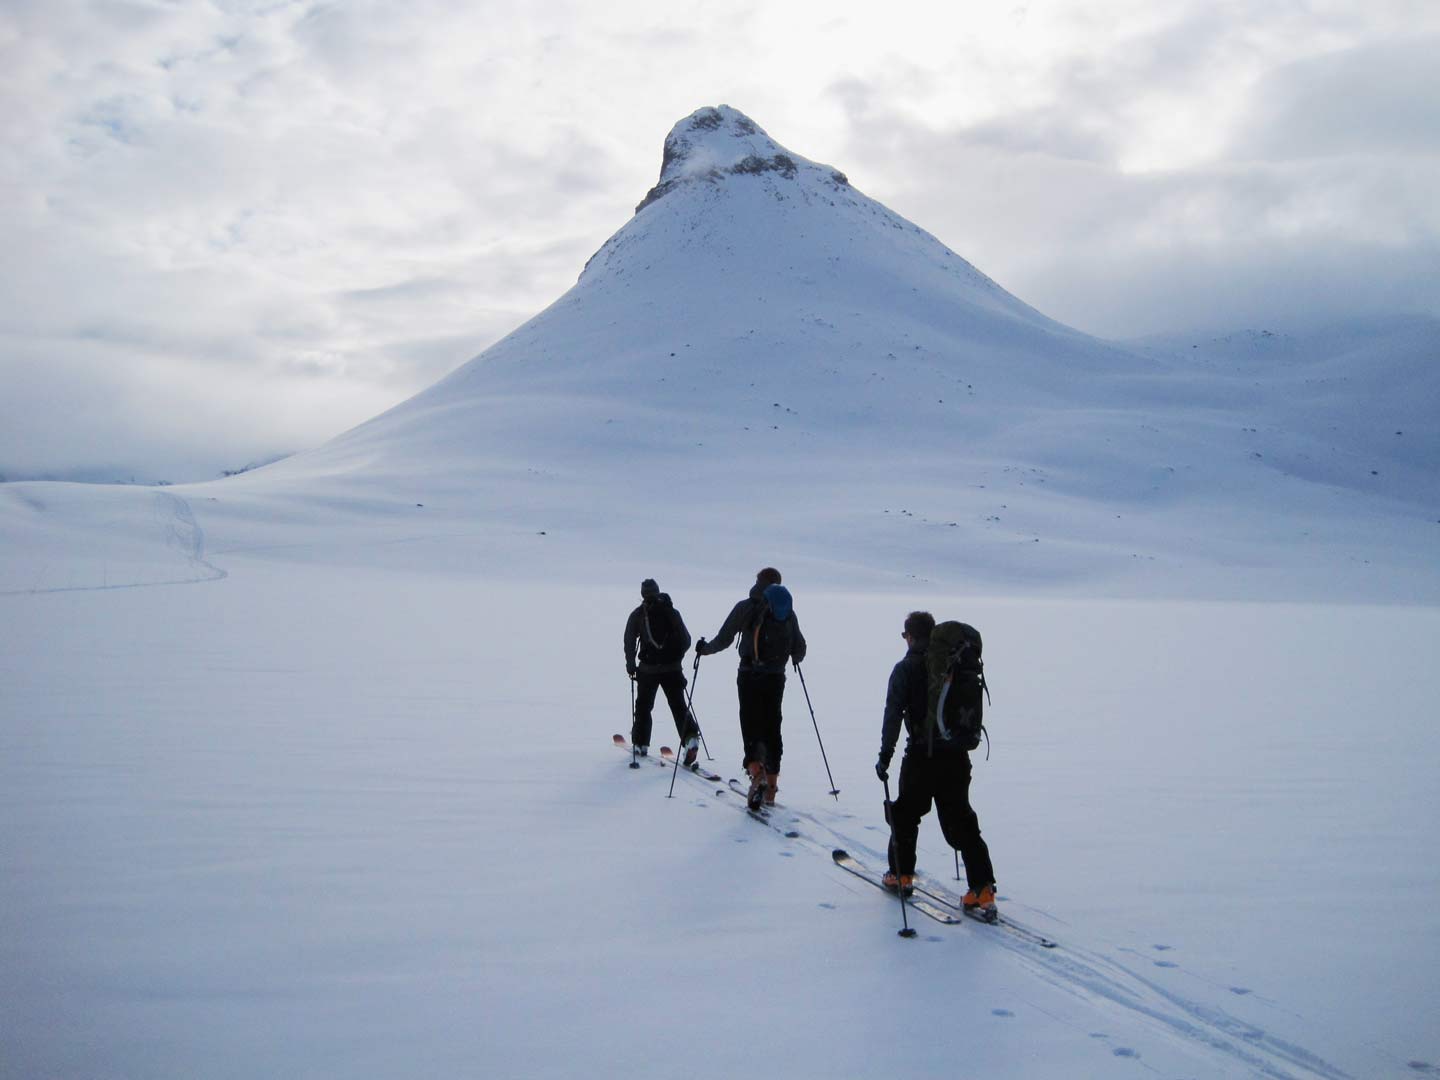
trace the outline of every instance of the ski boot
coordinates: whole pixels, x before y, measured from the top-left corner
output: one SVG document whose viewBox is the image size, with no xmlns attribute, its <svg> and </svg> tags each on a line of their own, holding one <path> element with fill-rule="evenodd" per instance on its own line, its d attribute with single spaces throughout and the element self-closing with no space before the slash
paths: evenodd
<svg viewBox="0 0 1440 1080">
<path fill-rule="evenodd" d="M 767 778 L 762 762 L 757 760 L 749 763 L 747 770 L 751 779 L 751 783 L 747 797 L 747 806 L 752 811 L 760 810 L 764 802 L 768 787 Z"/>
<path fill-rule="evenodd" d="M 886 890 L 893 892 L 902 892 L 907 897 L 913 895 L 914 887 L 914 874 L 898 874 L 892 870 L 887 870 L 882 879 L 882 884 Z"/>
<path fill-rule="evenodd" d="M 995 888 L 994 884 L 990 883 L 977 890 L 973 887 L 968 890 L 963 898 L 962 902 L 966 911 L 983 919 L 988 922 L 994 922 L 998 920 L 998 909 L 996 905 Z"/>
</svg>

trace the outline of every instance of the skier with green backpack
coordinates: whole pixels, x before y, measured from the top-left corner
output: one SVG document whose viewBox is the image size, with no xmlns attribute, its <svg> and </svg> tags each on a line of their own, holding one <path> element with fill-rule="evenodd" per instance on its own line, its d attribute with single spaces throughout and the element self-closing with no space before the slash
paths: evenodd
<svg viewBox="0 0 1440 1080">
<path fill-rule="evenodd" d="M 896 800 L 886 806 L 892 829 L 886 887 L 907 892 L 913 888 L 919 823 L 934 803 L 945 840 L 958 851 L 966 870 L 968 890 L 964 898 L 965 908 L 988 919 L 996 918 L 994 871 L 969 795 L 972 769 L 969 752 L 978 747 L 983 732 L 983 704 L 988 695 L 981 658 L 982 640 L 978 631 L 962 622 L 939 623 L 928 612 L 916 611 L 907 616 L 902 634 L 908 645 L 906 656 L 895 665 L 889 680 L 876 775 L 885 782 L 903 722 L 907 735 Z"/>
</svg>

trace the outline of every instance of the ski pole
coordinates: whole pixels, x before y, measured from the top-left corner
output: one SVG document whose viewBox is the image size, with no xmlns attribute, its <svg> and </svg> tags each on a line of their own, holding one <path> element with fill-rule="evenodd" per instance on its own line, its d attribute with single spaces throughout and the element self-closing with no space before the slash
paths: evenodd
<svg viewBox="0 0 1440 1080">
<path fill-rule="evenodd" d="M 796 671 L 800 678 L 805 696 L 819 744 L 822 757 L 831 785 L 830 794 L 838 800 L 838 790 L 835 786 L 823 745 L 813 707 L 809 697 L 808 691 L 800 665 L 797 661 L 794 665 Z"/>
<path fill-rule="evenodd" d="M 635 744 L 635 734 L 634 727 L 636 718 L 635 683 L 634 675 L 629 676 L 632 717 L 632 724 L 630 732 L 630 740 L 632 748 L 632 761 L 629 768 L 639 769 L 638 758 L 638 748 Z"/>
<path fill-rule="evenodd" d="M 694 711 L 692 706 L 687 703 L 687 711 L 691 720 L 694 725 L 696 734 L 700 741 L 701 747 L 705 752 L 707 760 L 714 761 L 708 750 L 702 728 Z"/>
<path fill-rule="evenodd" d="M 906 938 L 914 938 L 917 932 L 909 926 L 906 900 L 903 886 L 900 879 L 898 852 L 893 819 L 893 804 L 890 798 L 887 778 L 884 782 L 885 797 L 884 812 L 887 823 L 890 827 L 890 856 L 894 866 L 896 875 L 896 889 L 900 902 L 902 913 L 902 928 L 897 935 Z"/>
<path fill-rule="evenodd" d="M 703 730 L 699 724 L 698 719 L 692 708 L 690 711 L 691 718 L 694 722 L 696 727 L 696 732 L 699 737 L 702 748 L 706 755 L 707 761 L 712 761 L 714 760 L 709 751 L 703 734 Z"/>
<path fill-rule="evenodd" d="M 692 677 L 686 700 L 687 711 L 695 725 L 703 749 L 709 762 L 714 760 L 709 751 L 703 733 L 693 709 L 693 698 L 698 679 L 698 672 L 700 655 L 697 651 L 694 658 L 692 669 Z"/>
<path fill-rule="evenodd" d="M 674 762 L 672 768 L 672 775 L 669 792 L 666 799 L 673 798 L 673 792 L 676 778 L 681 757 L 684 756 L 684 741 L 682 732 L 682 737 L 681 744 L 674 756 Z M 686 709 L 692 723 L 695 723 L 687 697 Z"/>
<path fill-rule="evenodd" d="M 682 754 L 677 752 L 674 756 L 674 763 L 672 769 L 672 777 L 669 792 L 667 795 L 667 799 L 673 798 L 673 792 L 675 784 L 675 780 L 678 773 L 679 762 Z"/>
</svg>

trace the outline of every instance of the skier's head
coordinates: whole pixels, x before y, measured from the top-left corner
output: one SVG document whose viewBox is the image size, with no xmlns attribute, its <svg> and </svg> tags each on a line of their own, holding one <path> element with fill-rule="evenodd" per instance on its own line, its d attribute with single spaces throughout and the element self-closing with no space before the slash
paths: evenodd
<svg viewBox="0 0 1440 1080">
<path fill-rule="evenodd" d="M 776 569 L 772 567 L 766 567 L 758 572 L 756 578 L 756 584 L 762 588 L 771 585 L 776 585 L 781 584 L 782 580 L 781 573 Z"/>
<path fill-rule="evenodd" d="M 641 582 L 640 593 L 643 600 L 648 602 L 653 600 L 660 595 L 660 589 L 657 583 L 654 579 L 648 578 Z"/>
<path fill-rule="evenodd" d="M 913 642 L 919 644 L 928 644 L 935 625 L 935 619 L 930 613 L 923 611 L 913 611 L 905 618 L 903 635 Z"/>
</svg>

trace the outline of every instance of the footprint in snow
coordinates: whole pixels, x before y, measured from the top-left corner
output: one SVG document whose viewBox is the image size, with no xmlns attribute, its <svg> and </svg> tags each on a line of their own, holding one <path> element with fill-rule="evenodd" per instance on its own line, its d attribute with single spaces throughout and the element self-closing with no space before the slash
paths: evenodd
<svg viewBox="0 0 1440 1080">
<path fill-rule="evenodd" d="M 997 1017 L 1008 1018 L 1012 1018 L 1016 1015 L 1010 1010 L 1001 1008 L 991 1009 L 992 1015 Z"/>
<path fill-rule="evenodd" d="M 1161 960 L 1162 961 L 1155 961 L 1153 966 L 1170 969 L 1178 968 L 1178 964 L 1174 962 Z"/>
<path fill-rule="evenodd" d="M 779 852 L 780 857 L 789 858 L 793 858 L 795 853 L 788 851 Z"/>
<path fill-rule="evenodd" d="M 1239 996 L 1244 996 L 1253 993 L 1251 989 L 1243 987 L 1230 987 L 1229 990 L 1232 994 Z"/>
<path fill-rule="evenodd" d="M 1112 1051 L 1113 1056 L 1138 1060 L 1140 1056 L 1139 1052 L 1130 1047 L 1115 1047 Z"/>
<path fill-rule="evenodd" d="M 1157 951 L 1170 951 L 1174 947 L 1163 944 L 1156 944 L 1151 947 Z"/>
<path fill-rule="evenodd" d="M 836 905 L 831 903 L 825 902 L 820 902 L 817 906 L 823 909 L 830 910 L 836 910 Z"/>
<path fill-rule="evenodd" d="M 1418 1072 L 1428 1073 L 1434 1071 L 1434 1066 L 1427 1062 L 1420 1060 L 1412 1060 L 1407 1063 L 1409 1068 Z"/>
</svg>

